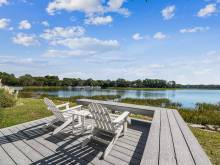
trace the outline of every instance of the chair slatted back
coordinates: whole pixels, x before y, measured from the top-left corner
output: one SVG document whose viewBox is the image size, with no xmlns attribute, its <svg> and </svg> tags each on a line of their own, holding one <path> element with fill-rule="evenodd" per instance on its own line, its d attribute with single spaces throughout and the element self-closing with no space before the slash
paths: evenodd
<svg viewBox="0 0 220 165">
<path fill-rule="evenodd" d="M 47 98 L 44 98 L 44 103 L 47 105 L 48 109 L 49 111 L 50 109 L 50 107 L 55 106 L 56 106 L 53 101 Z"/>
<path fill-rule="evenodd" d="M 104 107 L 101 105 L 96 103 L 92 103 L 88 106 L 91 113 L 94 119 L 96 124 L 96 128 L 109 132 L 113 133 L 115 132 L 115 128 L 112 122 L 109 114 L 106 107 Z"/>
<path fill-rule="evenodd" d="M 52 111 L 52 112 L 57 119 L 61 121 L 65 121 L 65 119 L 62 113 L 56 106 L 53 101 L 47 98 L 44 98 L 44 101 L 47 106 L 48 106 L 48 110 Z"/>
</svg>

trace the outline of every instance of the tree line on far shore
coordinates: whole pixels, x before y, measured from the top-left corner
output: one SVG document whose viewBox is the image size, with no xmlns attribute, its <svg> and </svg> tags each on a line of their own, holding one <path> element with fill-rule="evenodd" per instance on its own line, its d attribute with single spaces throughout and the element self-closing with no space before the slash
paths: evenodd
<svg viewBox="0 0 220 165">
<path fill-rule="evenodd" d="M 18 77 L 17 77 L 13 74 L 9 74 L 4 72 L 0 72 L 0 79 L 2 79 L 2 83 L 6 85 L 13 86 L 99 86 L 103 88 L 114 87 L 123 87 L 144 88 L 200 88 L 205 89 L 203 88 L 214 89 L 220 89 L 220 85 L 184 85 L 178 84 L 177 85 L 175 81 L 169 81 L 157 79 L 148 79 L 140 80 L 140 79 L 132 81 L 127 80 L 120 78 L 116 80 L 94 80 L 90 78 L 85 80 L 83 80 L 79 78 L 63 78 L 62 80 L 57 76 L 53 76 L 49 75 L 42 77 L 35 77 L 28 74 Z"/>
</svg>

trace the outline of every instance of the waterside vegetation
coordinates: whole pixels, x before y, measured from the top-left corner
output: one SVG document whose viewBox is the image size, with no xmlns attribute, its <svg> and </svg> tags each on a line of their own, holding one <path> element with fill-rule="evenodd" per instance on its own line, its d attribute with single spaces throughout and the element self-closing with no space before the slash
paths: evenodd
<svg viewBox="0 0 220 165">
<path fill-rule="evenodd" d="M 220 104 L 214 104 L 198 103 L 195 109 L 192 109 L 182 108 L 181 104 L 172 102 L 168 99 L 134 99 L 128 98 L 126 99 L 122 99 L 121 102 L 125 103 L 129 103 L 134 104 L 152 106 L 163 107 L 168 108 L 177 109 L 185 121 L 189 123 L 197 124 L 208 125 L 206 124 L 216 125 L 220 126 Z"/>
</svg>

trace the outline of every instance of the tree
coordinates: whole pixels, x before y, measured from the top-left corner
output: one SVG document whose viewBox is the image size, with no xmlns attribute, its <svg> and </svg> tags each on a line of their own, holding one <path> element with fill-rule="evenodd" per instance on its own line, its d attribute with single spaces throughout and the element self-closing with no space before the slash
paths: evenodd
<svg viewBox="0 0 220 165">
<path fill-rule="evenodd" d="M 62 82 L 62 86 L 72 86 L 72 79 L 70 78 L 64 78 Z"/>
<path fill-rule="evenodd" d="M 19 84 L 22 86 L 32 86 L 34 83 L 34 79 L 31 75 L 27 74 L 23 76 L 20 76 L 19 79 Z"/>
</svg>

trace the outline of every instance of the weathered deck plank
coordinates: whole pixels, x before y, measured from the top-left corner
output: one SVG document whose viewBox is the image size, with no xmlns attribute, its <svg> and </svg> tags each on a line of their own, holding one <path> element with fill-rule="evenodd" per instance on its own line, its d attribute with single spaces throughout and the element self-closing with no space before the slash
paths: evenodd
<svg viewBox="0 0 220 165">
<path fill-rule="evenodd" d="M 181 130 L 187 143 L 192 155 L 194 160 L 196 164 L 201 165 L 211 165 L 211 163 L 210 161 L 203 150 L 199 144 L 197 140 L 193 134 L 190 130 L 189 128 L 180 115 L 177 111 L 173 111 L 174 115 L 175 116 Z"/>
<path fill-rule="evenodd" d="M 6 135 L 10 141 L 11 142 L 20 150 L 33 162 L 43 158 L 41 155 L 27 144 L 15 134 L 14 134 L 9 130 L 11 129 L 3 129 L 1 130 L 5 137 Z"/>
<path fill-rule="evenodd" d="M 146 141 L 146 134 L 150 128 L 141 126 L 139 129 L 139 126 L 135 127 L 136 129 L 128 129 L 128 134 L 120 138 L 119 144 L 115 145 L 106 160 L 100 160 L 99 158 L 102 154 L 104 150 L 104 146 L 99 144 L 93 143 L 88 145 L 84 148 L 81 148 L 81 143 L 87 136 L 77 136 L 70 133 L 71 129 L 71 126 L 69 127 L 62 133 L 52 136 L 51 137 L 52 133 L 43 127 L 45 123 L 49 122 L 53 118 L 48 118 L 42 119 L 6 128 L 0 130 L 1 134 L 0 157 L 0 163 L 9 164 L 76 164 L 98 164 L 102 165 L 121 164 L 140 164 L 140 163 L 144 148 L 142 144 Z M 1 146 L 5 147 L 6 144 L 13 146 L 14 155 L 8 156 L 12 153 L 12 149 L 8 150 L 4 150 Z M 22 156 L 18 156 L 21 155 L 30 161 L 28 163 L 17 159 Z M 129 138 L 133 138 L 132 144 L 129 144 Z M 86 121 L 90 122 L 89 120 Z"/>
<path fill-rule="evenodd" d="M 160 144 L 160 119 L 161 111 L 155 111 L 154 113 L 154 117 L 151 125 L 150 130 L 144 152 L 141 163 L 141 165 L 147 165 L 145 164 L 154 165 L 158 164 L 159 160 Z"/>
<path fill-rule="evenodd" d="M 1 146 L 0 147 L 0 164 L 3 165 L 15 165 L 15 163 L 11 157 L 5 152 Z"/>
<path fill-rule="evenodd" d="M 167 110 L 163 110 L 165 111 L 161 111 L 161 123 L 160 140 L 160 151 L 159 164 L 162 165 L 176 165 L 177 161 L 176 163 L 174 148 L 171 133 L 170 129 L 170 125 L 167 114 Z"/>
<path fill-rule="evenodd" d="M 176 154 L 177 164 L 186 165 L 194 165 L 194 162 L 188 147 L 180 129 L 176 120 L 174 116 L 173 111 L 167 111 L 168 117 L 170 124 L 171 132 L 174 145 L 174 149 Z"/>
<path fill-rule="evenodd" d="M 31 160 L 24 155 L 21 151 L 22 150 L 17 149 L 14 144 L 9 141 L 4 135 L 4 133 L 3 135 L 1 131 L 0 130 L 0 135 L 1 139 L 5 139 L 3 140 L 4 142 L 5 143 L 0 146 L 5 150 L 5 151 L 14 161 L 15 162 L 17 163 L 15 164 L 22 165 L 27 165 L 31 163 Z"/>
</svg>

